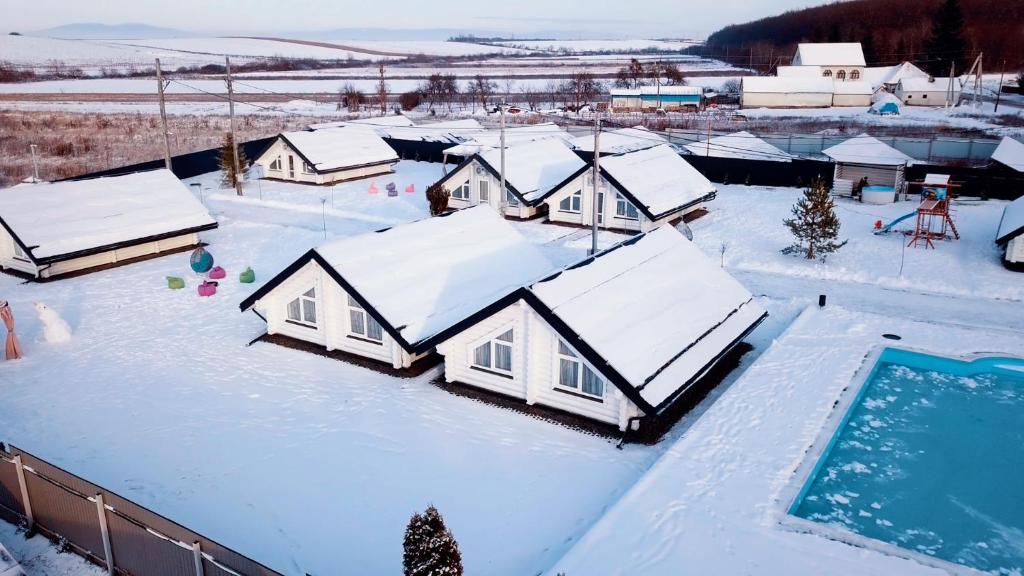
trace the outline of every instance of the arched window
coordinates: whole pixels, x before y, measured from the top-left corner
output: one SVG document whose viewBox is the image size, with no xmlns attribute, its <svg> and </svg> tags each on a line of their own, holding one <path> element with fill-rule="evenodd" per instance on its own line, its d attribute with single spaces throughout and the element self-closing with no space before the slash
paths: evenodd
<svg viewBox="0 0 1024 576">
<path fill-rule="evenodd" d="M 836 73 L 836 79 L 842 81 L 846 79 L 846 72 L 843 70 L 841 70 Z"/>
<path fill-rule="evenodd" d="M 850 80 L 859 80 L 860 78 L 860 71 L 858 70 L 855 70 L 851 71 L 849 76 Z"/>
<path fill-rule="evenodd" d="M 823 71 L 823 77 L 830 78 L 828 77 L 832 77 L 832 71 L 827 69 Z"/>
</svg>

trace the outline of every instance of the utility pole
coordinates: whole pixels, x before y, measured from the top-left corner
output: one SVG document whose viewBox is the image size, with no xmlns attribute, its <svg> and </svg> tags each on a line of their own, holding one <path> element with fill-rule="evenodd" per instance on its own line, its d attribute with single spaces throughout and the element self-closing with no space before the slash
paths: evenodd
<svg viewBox="0 0 1024 576">
<path fill-rule="evenodd" d="M 162 73 L 160 59 L 156 57 L 156 75 L 158 87 L 159 99 L 159 106 L 163 135 L 165 146 L 165 168 L 171 171 L 172 167 L 171 153 L 169 141 L 169 136 L 165 106 L 165 90 L 166 84 L 162 77 Z"/>
<path fill-rule="evenodd" d="M 228 56 L 225 56 L 226 68 L 226 80 L 228 96 L 230 123 L 230 137 L 232 149 L 232 157 L 234 172 L 234 184 L 237 195 L 241 196 L 243 195 L 240 166 L 237 150 L 238 146 L 237 140 L 235 134 L 235 123 L 233 97 L 233 89 L 231 75 L 230 60 Z"/>
<path fill-rule="evenodd" d="M 505 208 L 507 201 L 506 181 L 505 177 L 506 165 L 506 148 L 505 125 L 505 106 L 504 102 L 499 102 L 500 122 L 500 196 L 499 206 L 501 207 L 501 213 L 504 218 L 505 215 Z"/>
<path fill-rule="evenodd" d="M 30 148 L 32 159 L 33 167 L 34 179 L 33 183 L 37 183 L 40 181 L 36 153 L 38 146 L 34 144 L 30 144 Z"/>
<path fill-rule="evenodd" d="M 994 113 L 998 111 L 998 107 L 1001 99 L 1001 95 L 1005 72 L 1005 58 L 1001 64 L 1001 70 L 1000 79 L 999 83 L 997 87 L 997 93 L 995 105 L 994 109 Z"/>
<path fill-rule="evenodd" d="M 660 61 L 655 61 L 655 77 L 657 89 L 657 97 L 658 109 L 662 109 L 663 106 L 661 98 L 661 87 L 660 78 L 662 69 L 661 68 Z"/>
<path fill-rule="evenodd" d="M 711 115 L 707 114 L 708 119 L 707 126 L 706 154 L 706 158 L 710 156 L 710 151 L 711 129 Z"/>
<path fill-rule="evenodd" d="M 600 145 L 601 123 L 600 117 L 595 114 L 594 137 L 594 150 L 593 173 L 592 181 L 593 185 L 592 216 L 592 243 L 590 255 L 596 254 L 598 250 L 598 227 L 599 205 L 598 200 L 600 185 Z"/>
<path fill-rule="evenodd" d="M 953 97 L 953 87 L 955 68 L 955 61 L 951 61 L 951 66 L 949 79 L 947 91 L 946 104 L 946 109 L 950 108 Z"/>
</svg>

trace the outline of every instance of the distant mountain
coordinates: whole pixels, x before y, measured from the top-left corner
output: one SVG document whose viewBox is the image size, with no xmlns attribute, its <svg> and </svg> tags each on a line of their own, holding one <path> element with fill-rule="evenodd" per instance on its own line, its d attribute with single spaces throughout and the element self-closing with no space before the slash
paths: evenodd
<svg viewBox="0 0 1024 576">
<path fill-rule="evenodd" d="M 931 33 L 932 19 L 942 0 L 853 0 L 798 10 L 742 24 L 730 25 L 709 36 L 706 50 L 715 54 L 726 54 L 737 63 L 745 63 L 751 60 L 757 65 L 771 59 L 788 64 L 798 42 L 865 42 L 869 64 L 895 64 L 906 60 L 919 62 L 930 57 L 925 51 L 925 42 Z M 965 23 L 966 51 L 972 57 L 983 51 L 986 72 L 997 70 L 1004 58 L 1010 70 L 1024 66 L 1024 0 L 960 0 Z"/>
<path fill-rule="evenodd" d="M 148 39 L 182 37 L 194 37 L 198 34 L 185 31 L 139 23 L 108 24 L 98 23 L 73 23 L 28 33 L 28 35 L 70 39 Z"/>
</svg>

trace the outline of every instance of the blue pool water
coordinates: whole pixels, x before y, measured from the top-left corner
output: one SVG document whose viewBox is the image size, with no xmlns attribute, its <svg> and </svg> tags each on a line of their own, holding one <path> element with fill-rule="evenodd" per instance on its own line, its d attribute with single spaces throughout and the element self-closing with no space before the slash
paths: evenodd
<svg viewBox="0 0 1024 576">
<path fill-rule="evenodd" d="M 992 357 L 967 362 L 886 348 L 789 511 L 793 515 L 827 524 L 837 525 L 858 534 L 941 559 L 1000 574 L 1024 574 L 1024 360 Z"/>
</svg>

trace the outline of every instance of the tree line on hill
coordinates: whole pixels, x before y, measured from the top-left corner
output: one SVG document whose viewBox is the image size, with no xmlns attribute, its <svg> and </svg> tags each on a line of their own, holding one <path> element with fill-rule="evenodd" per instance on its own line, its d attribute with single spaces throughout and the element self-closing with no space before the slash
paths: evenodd
<svg viewBox="0 0 1024 576">
<path fill-rule="evenodd" d="M 793 11 L 747 23 L 728 26 L 711 35 L 705 46 L 692 48 L 693 53 L 721 58 L 735 65 L 750 66 L 767 73 L 779 65 L 788 65 L 799 42 L 861 42 L 869 66 L 893 65 L 906 61 L 914 62 L 935 75 L 947 76 L 952 62 L 957 74 L 966 72 L 978 54 L 984 53 L 985 72 L 999 71 L 1005 65 L 1008 72 L 1024 69 L 1024 0 L 908 0 L 899 4 L 887 0 L 853 0 Z"/>
</svg>

